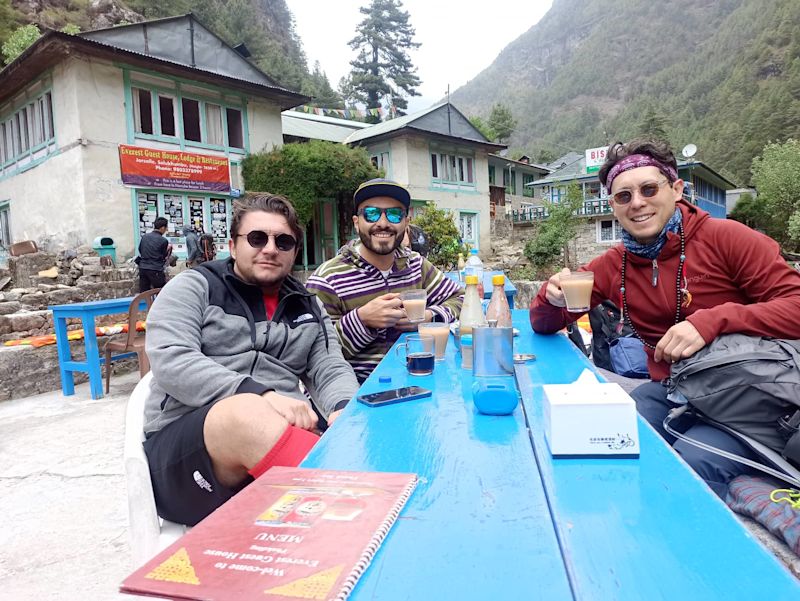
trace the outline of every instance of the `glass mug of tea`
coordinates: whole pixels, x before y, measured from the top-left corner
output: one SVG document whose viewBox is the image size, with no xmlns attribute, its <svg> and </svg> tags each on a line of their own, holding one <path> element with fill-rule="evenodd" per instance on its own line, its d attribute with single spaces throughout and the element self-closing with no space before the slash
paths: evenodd
<svg viewBox="0 0 800 601">
<path fill-rule="evenodd" d="M 564 295 L 567 310 L 571 312 L 588 312 L 591 308 L 591 297 L 593 289 L 593 272 L 587 271 L 581 271 L 560 275 L 560 287 Z"/>
<path fill-rule="evenodd" d="M 404 342 L 399 343 L 395 348 L 395 352 L 400 356 L 400 348 L 404 349 L 408 374 L 420 376 L 430 375 L 433 371 L 434 367 L 434 339 L 428 336 L 408 335 Z"/>
<path fill-rule="evenodd" d="M 425 318 L 427 295 L 426 289 L 415 289 L 401 292 L 400 296 L 408 321 L 412 323 L 424 322 Z"/>
</svg>

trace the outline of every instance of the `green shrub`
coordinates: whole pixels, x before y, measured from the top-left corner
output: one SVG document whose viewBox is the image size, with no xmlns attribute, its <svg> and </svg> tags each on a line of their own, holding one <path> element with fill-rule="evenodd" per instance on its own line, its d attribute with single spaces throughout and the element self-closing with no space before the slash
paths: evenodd
<svg viewBox="0 0 800 601">
<path fill-rule="evenodd" d="M 451 211 L 438 208 L 433 202 L 429 202 L 411 221 L 425 232 L 429 240 L 429 253 L 427 258 L 435 265 L 441 269 L 447 271 L 454 269 L 457 265 L 459 252 L 466 258 L 468 246 L 461 243 L 460 235 Z"/>
<path fill-rule="evenodd" d="M 305 143 L 291 143 L 267 152 L 254 153 L 245 158 L 241 164 L 246 191 L 258 191 L 284 195 L 292 202 L 302 223 L 306 225 L 313 215 L 314 202 L 322 198 L 345 198 L 352 195 L 361 182 L 381 176 L 381 172 L 375 168 L 363 148 L 350 148 L 345 145 L 316 140 Z"/>
</svg>

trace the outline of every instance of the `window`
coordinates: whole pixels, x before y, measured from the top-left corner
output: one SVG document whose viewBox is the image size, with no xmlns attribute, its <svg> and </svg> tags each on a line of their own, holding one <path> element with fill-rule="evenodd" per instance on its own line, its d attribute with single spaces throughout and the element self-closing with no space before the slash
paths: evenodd
<svg viewBox="0 0 800 601">
<path fill-rule="evenodd" d="M 532 185 L 535 180 L 535 176 L 533 174 L 523 173 L 523 184 L 522 195 L 525 197 L 534 197 L 534 190 Z"/>
<path fill-rule="evenodd" d="M 0 206 L 0 248 L 7 248 L 12 244 L 10 225 L 10 205 L 6 203 L 1 205 Z"/>
<path fill-rule="evenodd" d="M 602 194 L 601 185 L 599 181 L 595 182 L 589 182 L 584 184 L 584 200 L 591 200 L 601 198 Z"/>
<path fill-rule="evenodd" d="M 28 151 L 30 147 L 29 142 L 27 118 L 25 108 L 16 113 L 16 117 L 17 131 L 20 153 L 23 153 Z"/>
<path fill-rule="evenodd" d="M 516 173 L 512 168 L 507 168 L 503 170 L 503 184 L 505 188 L 507 193 L 516 194 Z"/>
<path fill-rule="evenodd" d="M 205 103 L 206 134 L 207 133 L 205 143 L 221 146 L 224 144 L 222 121 L 222 108 L 218 105 L 209 103 Z"/>
<path fill-rule="evenodd" d="M 244 122 L 244 109 L 233 106 L 226 106 L 219 93 L 220 100 L 185 97 L 181 94 L 189 91 L 188 87 L 182 91 L 172 82 L 165 80 L 161 84 L 152 83 L 142 84 L 137 82 L 131 86 L 134 136 L 143 137 L 152 136 L 170 138 L 178 138 L 182 141 L 223 149 L 227 147 L 245 150 Z M 204 90 L 198 89 L 190 93 L 202 95 Z M 235 102 L 234 97 L 225 96 L 226 101 Z M 176 144 L 178 140 L 169 139 L 165 140 Z"/>
<path fill-rule="evenodd" d="M 191 141 L 202 142 L 200 124 L 199 102 L 193 99 L 183 98 L 182 101 L 183 116 L 184 132 L 184 138 Z"/>
<path fill-rule="evenodd" d="M 474 168 L 474 162 L 472 157 L 443 153 L 431 153 L 431 164 L 432 178 L 439 183 L 464 184 L 471 185 L 475 185 Z"/>
<path fill-rule="evenodd" d="M 134 125 L 135 131 L 139 133 L 150 134 L 154 134 L 152 114 L 152 106 L 151 95 L 149 91 L 136 88 L 133 88 L 134 120 Z"/>
<path fill-rule="evenodd" d="M 489 184 L 491 185 L 495 185 L 496 179 L 495 170 L 495 166 L 491 165 L 490 164 L 488 174 L 489 172 Z"/>
<path fill-rule="evenodd" d="M 463 242 L 469 244 L 473 247 L 478 247 L 478 216 L 476 213 L 466 212 L 460 212 L 458 225 L 459 229 L 459 234 Z"/>
<path fill-rule="evenodd" d="M 38 101 L 34 103 L 29 104 L 29 114 L 31 118 L 33 146 L 38 146 L 44 142 L 43 124 L 41 116 L 41 107 Z"/>
<path fill-rule="evenodd" d="M 174 105 L 174 99 L 169 96 L 158 95 L 158 100 L 161 135 L 168 136 L 176 136 L 176 125 Z"/>
<path fill-rule="evenodd" d="M 0 123 L 0 165 L 4 164 L 7 160 L 6 141 L 6 123 Z"/>
<path fill-rule="evenodd" d="M 375 167 L 384 171 L 384 173 L 388 174 L 390 165 L 389 152 L 379 152 L 371 155 L 370 159 Z"/>
<path fill-rule="evenodd" d="M 45 115 L 43 117 L 46 128 L 48 140 L 54 138 L 55 132 L 54 128 L 52 104 L 52 97 L 50 92 L 47 92 L 44 96 L 45 103 L 44 104 Z"/>
<path fill-rule="evenodd" d="M 229 147 L 240 148 L 244 148 L 243 138 L 242 113 L 240 110 L 230 108 L 226 108 L 228 143 Z"/>
<path fill-rule="evenodd" d="M 54 132 L 52 116 L 52 102 L 50 92 L 46 92 L 35 97 L 12 113 L 4 116 L 0 121 L 0 165 L 7 164 L 26 158 L 39 158 L 42 150 L 54 137 Z"/>
<path fill-rule="evenodd" d="M 619 242 L 622 238 L 622 228 L 618 221 L 614 219 L 615 220 L 601 220 L 597 222 L 597 242 Z"/>
</svg>

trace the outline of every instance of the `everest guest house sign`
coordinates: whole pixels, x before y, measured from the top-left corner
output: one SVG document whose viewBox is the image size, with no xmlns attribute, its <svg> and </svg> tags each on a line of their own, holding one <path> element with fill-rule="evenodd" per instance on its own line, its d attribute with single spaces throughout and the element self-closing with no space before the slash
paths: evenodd
<svg viewBox="0 0 800 601">
<path fill-rule="evenodd" d="M 119 145 L 119 152 L 122 182 L 126 185 L 159 188 L 225 193 L 230 192 L 230 182 L 229 163 L 226 157 L 193 153 L 177 150 L 166 150 L 124 145 Z"/>
</svg>

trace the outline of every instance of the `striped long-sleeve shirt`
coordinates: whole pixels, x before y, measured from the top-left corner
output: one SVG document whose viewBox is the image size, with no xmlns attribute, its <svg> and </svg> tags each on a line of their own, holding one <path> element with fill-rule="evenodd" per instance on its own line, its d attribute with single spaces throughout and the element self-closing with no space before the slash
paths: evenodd
<svg viewBox="0 0 800 601">
<path fill-rule="evenodd" d="M 431 263 L 417 253 L 402 247 L 395 251 L 395 262 L 387 278 L 374 266 L 361 257 L 358 251 L 361 241 L 354 240 L 343 247 L 337 256 L 320 265 L 306 283 L 306 287 L 319 297 L 332 320 L 341 342 L 344 356 L 351 364 L 360 383 L 366 379 L 402 333 L 394 328 L 376 329 L 363 324 L 356 310 L 372 300 L 386 293 L 399 293 L 407 290 L 424 288 L 427 292 L 427 308 L 433 313 L 434 321 L 449 322 L 458 319 L 463 299 L 463 290 L 459 284 L 449 279 Z"/>
</svg>

